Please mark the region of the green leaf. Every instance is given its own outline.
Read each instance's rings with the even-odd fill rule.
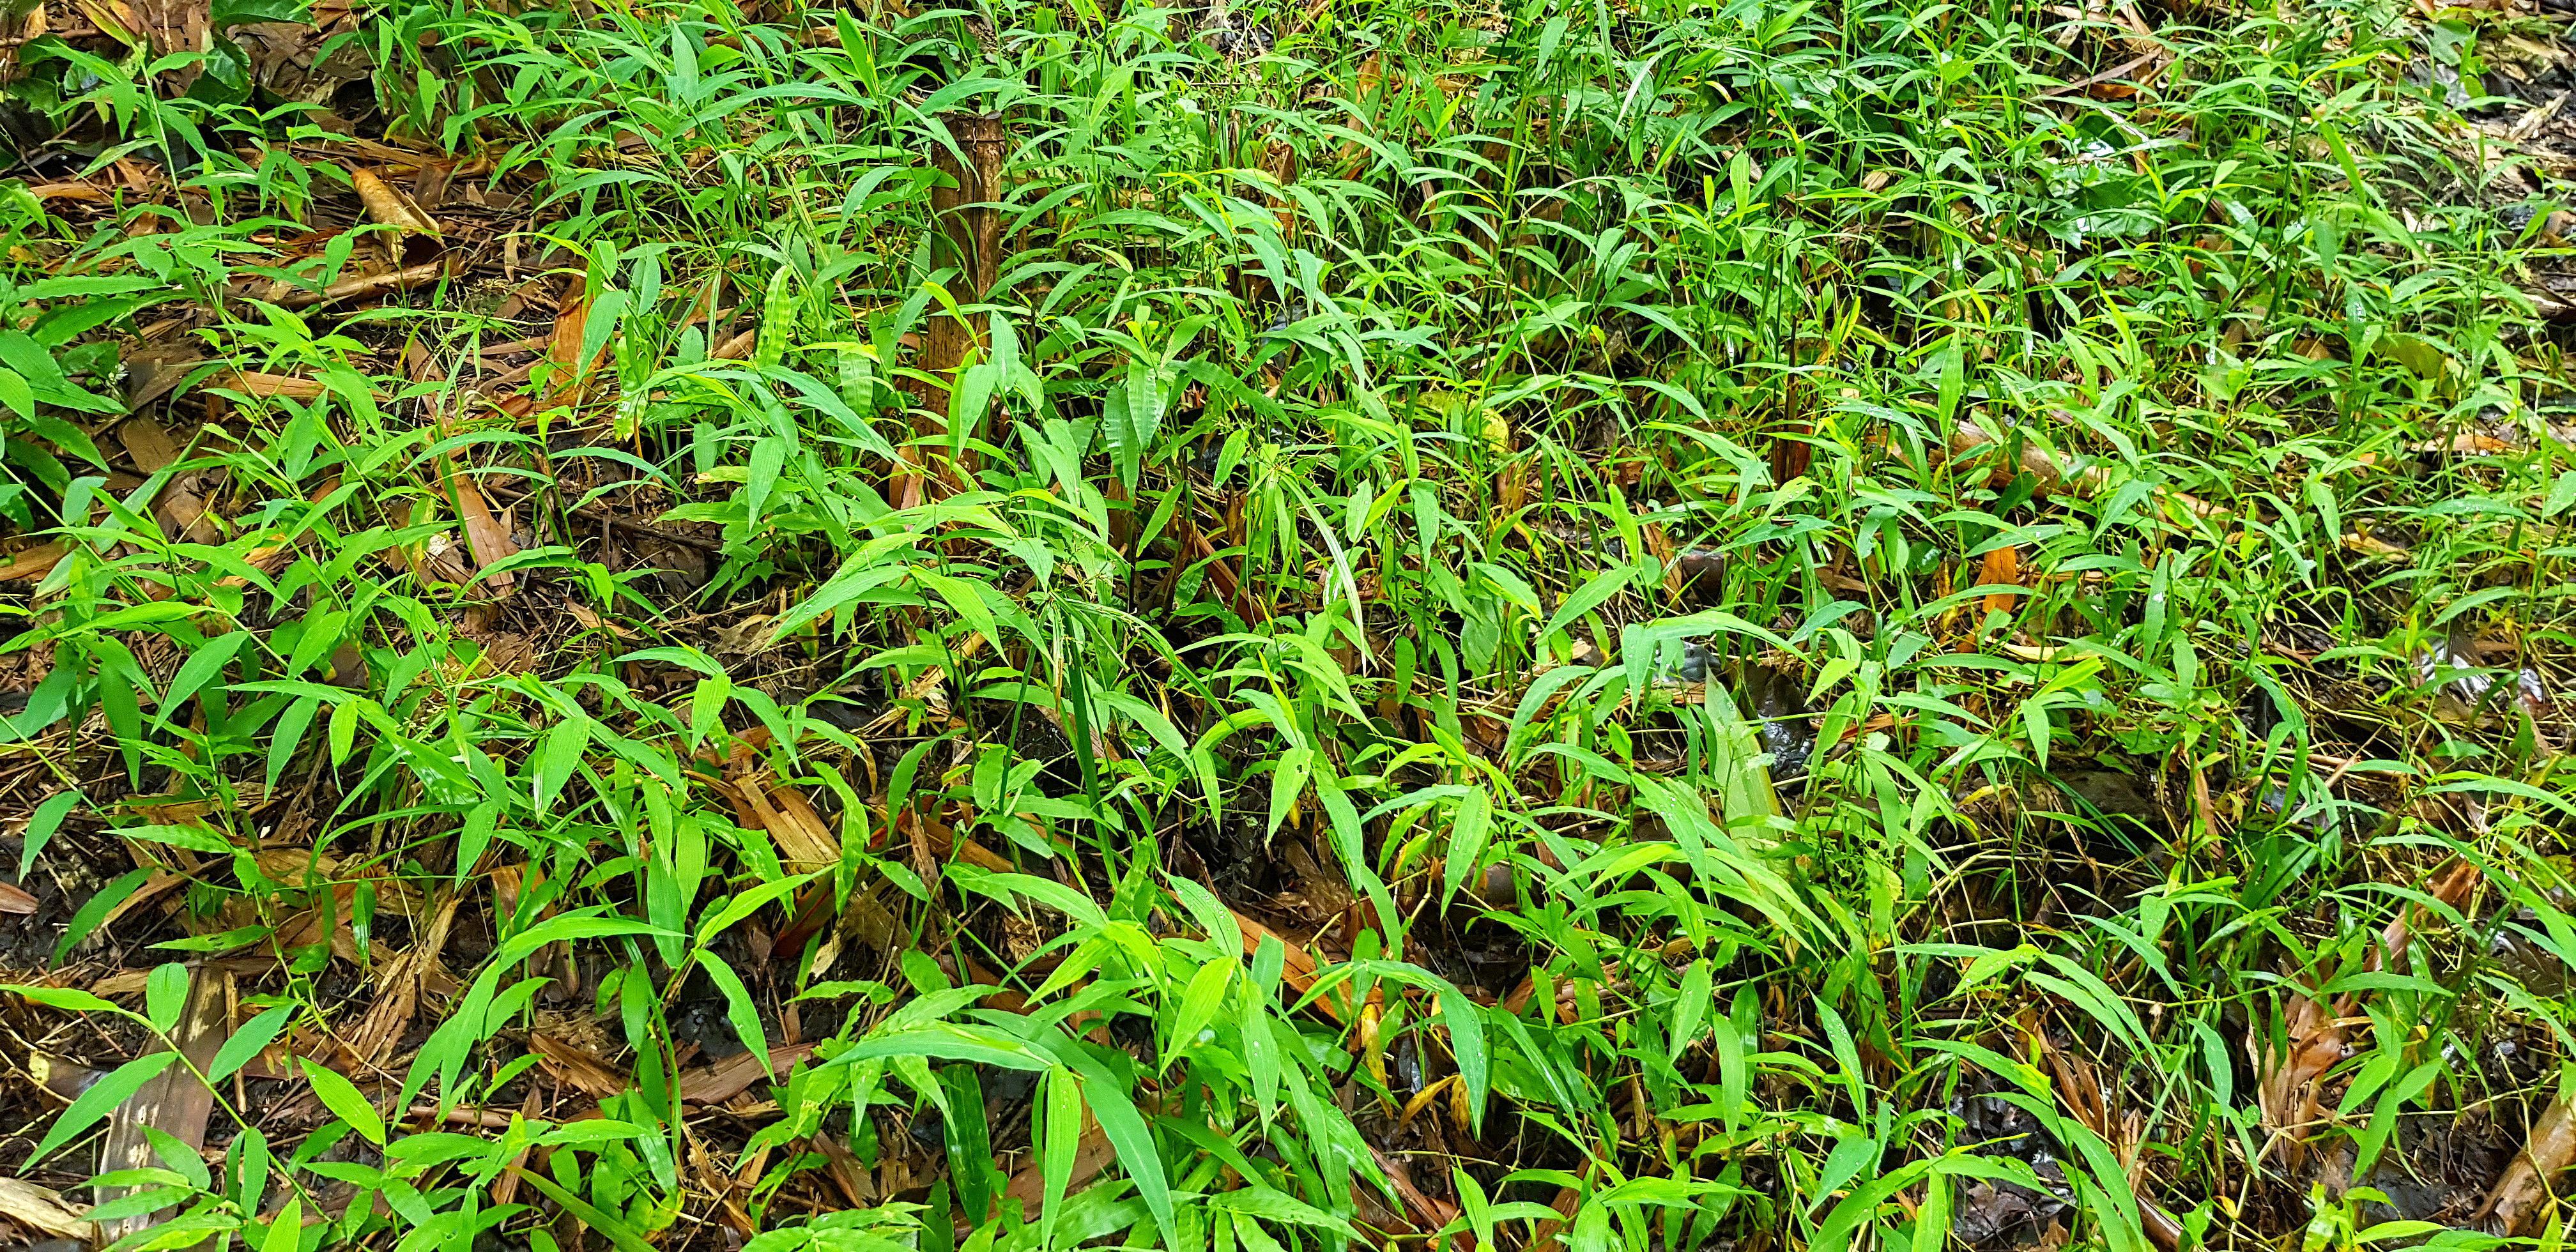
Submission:
[[[764,883],[726,901],[721,909],[703,919],[696,932],[693,942],[702,948],[710,944],[725,931],[765,906],[790,894],[825,871],[815,870],[807,873]]]
[[[1713,1004],[1712,971],[1709,960],[1703,957],[1694,960],[1684,972],[1674,1005],[1669,1052],[1670,1059],[1678,1060],[1697,1037],[1700,1023]]]
[[[756,369],[767,370],[779,365],[796,332],[797,293],[793,268],[782,264],[772,272],[766,287],[762,304],[762,321],[756,332],[753,363]]]
[[[295,699],[279,717],[272,733],[267,755],[267,784],[274,787],[289,765],[320,706],[320,697],[308,695]]]
[[[512,1166],[507,1170],[571,1213],[592,1229],[607,1236],[620,1252],[659,1252],[654,1246],[642,1238],[625,1222],[603,1211],[539,1174],[516,1166]]]
[[[727,1016],[741,1042],[759,1061],[765,1073],[775,1076],[769,1065],[767,1044],[755,1001],[738,975],[723,961],[705,947],[696,950],[697,961],[724,994],[727,1002]]]
[[[176,1052],[162,1051],[137,1058],[96,1081],[56,1118],[54,1126],[25,1161],[31,1166],[51,1156],[53,1152],[103,1118],[179,1058]]]
[[[1471,1132],[1481,1133],[1481,1122],[1491,1089],[1490,1060],[1484,1034],[1483,1009],[1452,985],[1442,980],[1435,987],[1435,995],[1441,1007],[1441,1021],[1448,1027],[1453,1055],[1457,1063],[1460,1081],[1466,1090]]]
[[[1350,1239],[1363,1237],[1346,1220],[1273,1188],[1253,1182],[1243,1187],[1218,1193],[1208,1198],[1212,1205],[1223,1210],[1272,1222],[1305,1226],[1333,1232]]]
[[[171,681],[156,710],[155,723],[167,727],[186,701],[218,676],[223,668],[254,636],[248,631],[234,631],[220,636],[191,652]]]
[[[1480,783],[1470,783],[1467,794],[1458,803],[1449,835],[1449,844],[1444,864],[1443,902],[1450,902],[1480,861],[1490,839],[1491,797]]]
[[[227,857],[236,850],[233,844],[212,830],[198,826],[166,824],[121,828],[114,833],[124,837]]]
[[[1121,483],[1132,493],[1140,478],[1144,460],[1160,430],[1166,401],[1159,363],[1140,356],[1130,360],[1121,382],[1104,396],[1103,434]]]
[[[260,1244],[260,1252],[300,1252],[303,1230],[303,1219],[300,1195],[289,1195],[272,1221]]]
[[[1126,1093],[1127,1089],[1099,1058],[1071,1039],[1049,1031],[1030,1042],[1048,1049],[1062,1062],[1074,1068],[1082,1079],[1083,1095],[1111,1148],[1160,1228],[1167,1247],[1176,1244],[1174,1210],[1168,1177],[1149,1124]]]
[[[144,885],[156,871],[148,866],[134,870],[112,882],[90,897],[74,915],[56,946],[52,959],[57,964],[77,945],[89,937],[111,912]]]
[[[1240,962],[1239,958],[1229,956],[1205,962],[1196,972],[1183,993],[1163,1059],[1163,1068],[1168,1070],[1173,1061],[1197,1043],[1199,1035],[1214,1021]]]
[[[23,882],[43,849],[59,829],[65,818],[83,799],[82,792],[67,789],[50,796],[37,807],[23,833],[23,846],[17,876]]]
[[[299,1058],[299,1064],[306,1074],[316,1096],[325,1108],[372,1144],[382,1147],[386,1143],[384,1122],[378,1111],[348,1079],[337,1072],[308,1059]]]
[[[1567,597],[1536,638],[1544,640],[1562,630],[1624,588],[1636,571],[1636,566],[1623,565],[1610,568],[1597,573],[1572,595]]]
[[[76,988],[35,986],[10,984],[0,988],[41,1004],[74,1012],[105,1012],[128,1016],[132,1016],[113,1003],[90,992]]]
[[[190,984],[190,975],[186,965],[171,961],[154,968],[147,977],[145,1001],[147,1018],[156,1030],[166,1035],[176,1028],[184,1011]]]
[[[2576,470],[2569,470],[2561,473],[2554,483],[2543,505],[2542,512],[2543,517],[2552,517],[2576,505]]]
[[[26,379],[14,370],[0,367],[0,403],[23,418],[35,417],[35,399],[34,394]]]
[[[1044,1186],[1040,1224],[1039,1248],[1046,1249],[1053,1247],[1053,1232],[1062,1209],[1078,1153],[1083,1117],[1083,1107],[1077,1076],[1071,1071],[1060,1067],[1051,1069],[1045,1074],[1042,1134],[1042,1176]]]
[[[292,1005],[281,1005],[263,1012],[239,1028],[219,1049],[210,1063],[207,1073],[208,1079],[218,1081],[236,1072],[246,1065],[280,1034],[295,1012]]]

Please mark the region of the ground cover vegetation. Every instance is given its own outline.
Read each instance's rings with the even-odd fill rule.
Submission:
[[[0,1238],[130,1248],[1048,1252],[1062,1248],[1811,1249],[2560,1247],[2559,1175],[2576,1153],[2570,523],[2576,57],[2559,14],[2508,0],[1590,0],[1523,3],[651,0],[22,0],[0,13],[0,982]]]

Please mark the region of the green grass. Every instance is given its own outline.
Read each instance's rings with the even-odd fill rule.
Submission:
[[[2552,169],[2505,138],[2527,102],[2484,97],[2481,49],[2556,38],[2551,20],[2369,0],[2244,8],[1923,3],[1245,4],[1229,17],[1073,0],[920,11],[685,0],[525,7],[400,0],[329,18],[325,47],[372,68],[325,109],[280,97],[238,27],[309,14],[218,6],[211,51],[155,58],[109,29],[16,49],[17,182],[0,184],[0,516],[64,554],[5,599],[28,920],[7,1028],[54,1063],[111,1072],[71,1104],[14,1078],[0,1158],[152,1247],[862,1250],[1541,1246],[1628,1250],[2472,1246],[2561,1229],[2548,1203],[2476,1212],[2576,1060],[2566,976],[2571,507],[2561,335],[2527,297],[2562,261]],[[435,237],[371,221],[352,171],[422,197]],[[207,1125],[160,1124],[126,1092],[212,1083]],[[782,1064],[709,1101],[710,1065],[748,1046]],[[189,377],[124,418],[136,382],[175,358]],[[947,207],[981,156],[999,180],[981,209]],[[398,288],[326,288],[443,261]],[[990,112],[999,146],[949,142]]]

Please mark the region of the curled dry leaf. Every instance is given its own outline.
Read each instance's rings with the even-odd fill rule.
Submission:
[[[110,201],[113,197],[109,190],[84,182],[55,182],[32,186],[27,189],[29,194],[40,201],[56,199],[95,203]]]
[[[2257,1100],[2266,1127],[2280,1136],[2287,1161],[2294,1166],[2305,1158],[2305,1130],[2325,1115],[2318,1094],[2318,1081],[2343,1058],[2348,1041],[2347,1029],[2359,1007],[2357,995],[2330,1005],[2305,994],[2292,1005],[2285,1027],[2286,1048],[2266,1048],[2260,1058]],[[2468,900],[2480,879],[2475,865],[2455,858],[2437,870],[2428,884],[2433,899],[2456,910]],[[2366,969],[2380,971],[2403,955],[2423,907],[2411,904],[2387,925],[2366,959]]]
[[[350,173],[355,190],[373,220],[405,231],[435,236],[441,233],[439,225],[406,194],[368,169],[352,169]]]
[[[327,394],[327,387],[319,381],[301,377],[253,371],[234,370],[220,373],[208,379],[208,385],[234,391],[256,398],[282,398],[306,401],[317,399]]]
[[[563,307],[556,320],[547,348],[547,359],[554,368],[549,391],[539,402],[545,404],[578,405],[583,398],[587,381],[607,354],[605,345],[587,361],[581,358],[587,334],[588,299],[576,293]]]
[[[838,864],[841,858],[839,842],[794,788],[771,785],[764,774],[740,774],[729,781],[728,790],[746,827],[766,830],[778,848],[782,864],[797,872]]]
[[[456,894],[444,894],[430,914],[430,920],[414,946],[390,959],[379,970],[375,1003],[344,1040],[344,1050],[352,1065],[375,1065],[390,1055],[413,1021],[421,997],[439,963],[460,901]]]
[[[0,883],[0,914],[21,915],[34,915],[40,906],[37,898],[14,884]]]
[[[830,1133],[817,1133],[808,1140],[825,1158],[825,1172],[846,1201],[854,1208],[868,1207],[875,1199],[874,1184],[867,1171],[852,1152]]]
[[[192,347],[182,344],[165,344],[140,348],[126,358],[123,394],[129,411],[140,413],[143,409],[173,392],[189,375],[205,364],[203,356]],[[127,448],[132,451],[132,437],[128,436]]]

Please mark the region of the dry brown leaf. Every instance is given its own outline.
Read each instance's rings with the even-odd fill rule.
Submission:
[[[136,0],[130,11],[139,19],[138,32],[148,37],[153,53],[160,56],[176,53],[196,53],[206,49],[212,25],[210,0]],[[168,71],[176,86],[183,91],[193,84],[204,70],[199,58]],[[121,9],[127,7],[119,0],[107,0]]]
[[[588,378],[608,351],[605,346],[587,363],[580,359],[586,333],[588,303],[585,296],[575,295],[559,312],[547,350],[547,359],[554,367],[549,391],[541,403],[577,405],[581,402]]]
[[[603,1100],[627,1091],[633,1084],[629,1077],[617,1071],[601,1058],[575,1044],[533,1031],[528,1038],[531,1051],[539,1058],[539,1063],[548,1073],[597,1099]]]
[[[2305,1130],[2324,1117],[2317,1084],[2343,1058],[2348,1041],[2347,1026],[2368,1020],[2354,1016],[2360,1008],[2356,994],[2330,1005],[2304,994],[2292,1006],[2284,1030],[2289,1044],[2284,1050],[2265,1049],[2259,1060],[2258,1104],[2266,1127],[2281,1136],[2285,1157],[2294,1167],[2305,1158]],[[2463,906],[2481,879],[2473,864],[2455,859],[2436,870],[2428,884],[2434,899],[2453,908]],[[2366,970],[2378,971],[2404,953],[2421,906],[2409,906],[2390,922],[2366,958]]]
[[[153,505],[154,514],[164,535],[172,539],[210,545],[223,542],[222,530],[212,514],[213,500],[222,490],[223,472],[218,471],[208,474],[183,474],[167,480]]]
[[[730,790],[754,821],[746,823],[767,831],[777,846],[783,865],[795,872],[839,864],[841,858],[839,843],[816,824],[809,827],[799,815],[782,809],[778,800],[795,794],[792,788],[770,788],[764,776],[752,775],[733,778]],[[813,811],[798,796],[795,804],[807,813]]]
[[[0,914],[31,915],[39,911],[38,899],[14,884],[0,883]]]
[[[1422,1231],[1438,1231],[1459,1215],[1457,1207],[1448,1201],[1427,1194],[1413,1180],[1404,1162],[1371,1144],[1371,1151],[1384,1175],[1394,1184],[1411,1220]]]
[[[87,989],[93,994],[103,998],[116,999],[142,994],[147,988],[151,971],[147,969],[121,969],[114,973],[103,976],[93,981]]]
[[[822,864],[837,864],[840,859],[840,842],[835,834],[797,788],[773,784],[770,788],[771,799],[776,810],[781,816],[796,824],[802,833],[802,844],[823,853]]]
[[[480,491],[469,477],[460,474],[449,477],[471,553],[478,567],[486,571],[518,550],[510,538],[507,528],[492,511]],[[510,573],[504,572],[486,572],[484,581],[488,590],[497,597],[507,597],[513,591],[514,581]]]
[[[123,393],[129,412],[137,412],[170,394],[193,372],[205,363],[204,357],[191,346],[183,344],[164,344],[142,348],[127,357]]]
[[[622,639],[632,639],[636,637],[633,632],[619,624],[604,618],[594,611],[577,601],[568,598],[563,602],[566,613],[585,629],[604,630]]]
[[[2329,1007],[2304,994],[2293,1004],[2285,1028],[2288,1046],[2280,1051],[2267,1047],[2261,1057],[2257,1096],[2264,1126],[2281,1137],[2286,1155],[2294,1166],[2304,1157],[2304,1128],[2323,1114],[2316,1093],[2316,1081],[2344,1057],[2345,1029]]]
[[[2463,431],[2449,438],[2421,441],[2408,445],[2410,451],[2422,454],[2450,453],[2464,455],[2483,455],[2513,451],[2516,445],[2506,440],[2482,432]]]
[[[413,947],[387,961],[378,975],[376,1001],[342,1043],[351,1065],[372,1066],[391,1056],[395,1047],[412,1023],[422,992],[437,969],[460,901],[456,894],[446,893],[431,914],[429,923]]]
[[[104,202],[113,198],[108,191],[92,184],[81,182],[58,182],[34,185],[26,190],[38,200],[58,199],[88,202]]]
[[[123,423],[116,432],[130,460],[146,474],[156,473],[176,463],[180,455],[179,446],[156,420],[147,415],[137,415]]]
[[[93,1224],[81,1215],[87,1210],[65,1200],[58,1194],[46,1188],[11,1177],[0,1176],[0,1215],[39,1232],[61,1238],[89,1241],[94,1238]]]
[[[2021,581],[2017,546],[2007,545],[1989,550],[1983,559],[1980,581],[1988,585],[2018,585]],[[2011,613],[2018,597],[2011,592],[1993,592],[1984,597],[1982,608],[1989,613]]]
[[[67,552],[65,545],[58,541],[36,545],[11,554],[5,563],[0,563],[0,581],[10,581],[41,578],[52,570]]]
[[[775,1074],[781,1075],[816,1051],[814,1044],[776,1045],[768,1050],[769,1069],[764,1071],[756,1054],[746,1051],[710,1065],[683,1072],[679,1086],[680,1099],[690,1104],[718,1104],[730,1099]]]
[[[392,226],[404,231],[436,236],[442,234],[439,225],[408,196],[370,170],[353,168],[350,173],[354,188],[371,218],[381,224]]]
[[[209,385],[237,391],[252,398],[282,398],[306,401],[317,399],[328,393],[325,385],[315,380],[295,376],[236,370],[219,373],[208,379]]]
[[[112,928],[118,920],[169,891],[189,881],[186,876],[165,871],[157,871],[141,888],[109,910],[107,914],[99,923],[94,933],[112,933]]]
[[[384,274],[348,278],[318,291],[307,288],[291,288],[276,295],[275,302],[291,310],[374,297],[435,283],[456,274],[460,264],[454,257],[440,260]]]
[[[2576,1121],[2564,1096],[2551,1100],[2525,1145],[2495,1185],[2476,1217],[2486,1228],[2510,1236],[2520,1234],[2551,1202],[2551,1184],[2576,1156]]]
[[[55,1102],[67,1105],[91,1088],[105,1074],[101,1071],[39,1049],[32,1049],[26,1060],[27,1073],[41,1090]]]
[[[127,43],[139,42],[144,33],[142,20],[124,0],[76,0],[76,6],[100,31]]]
[[[852,1207],[866,1207],[873,1203],[875,1196],[873,1182],[864,1166],[850,1150],[829,1133],[816,1133],[808,1141],[824,1155],[826,1173]]]

